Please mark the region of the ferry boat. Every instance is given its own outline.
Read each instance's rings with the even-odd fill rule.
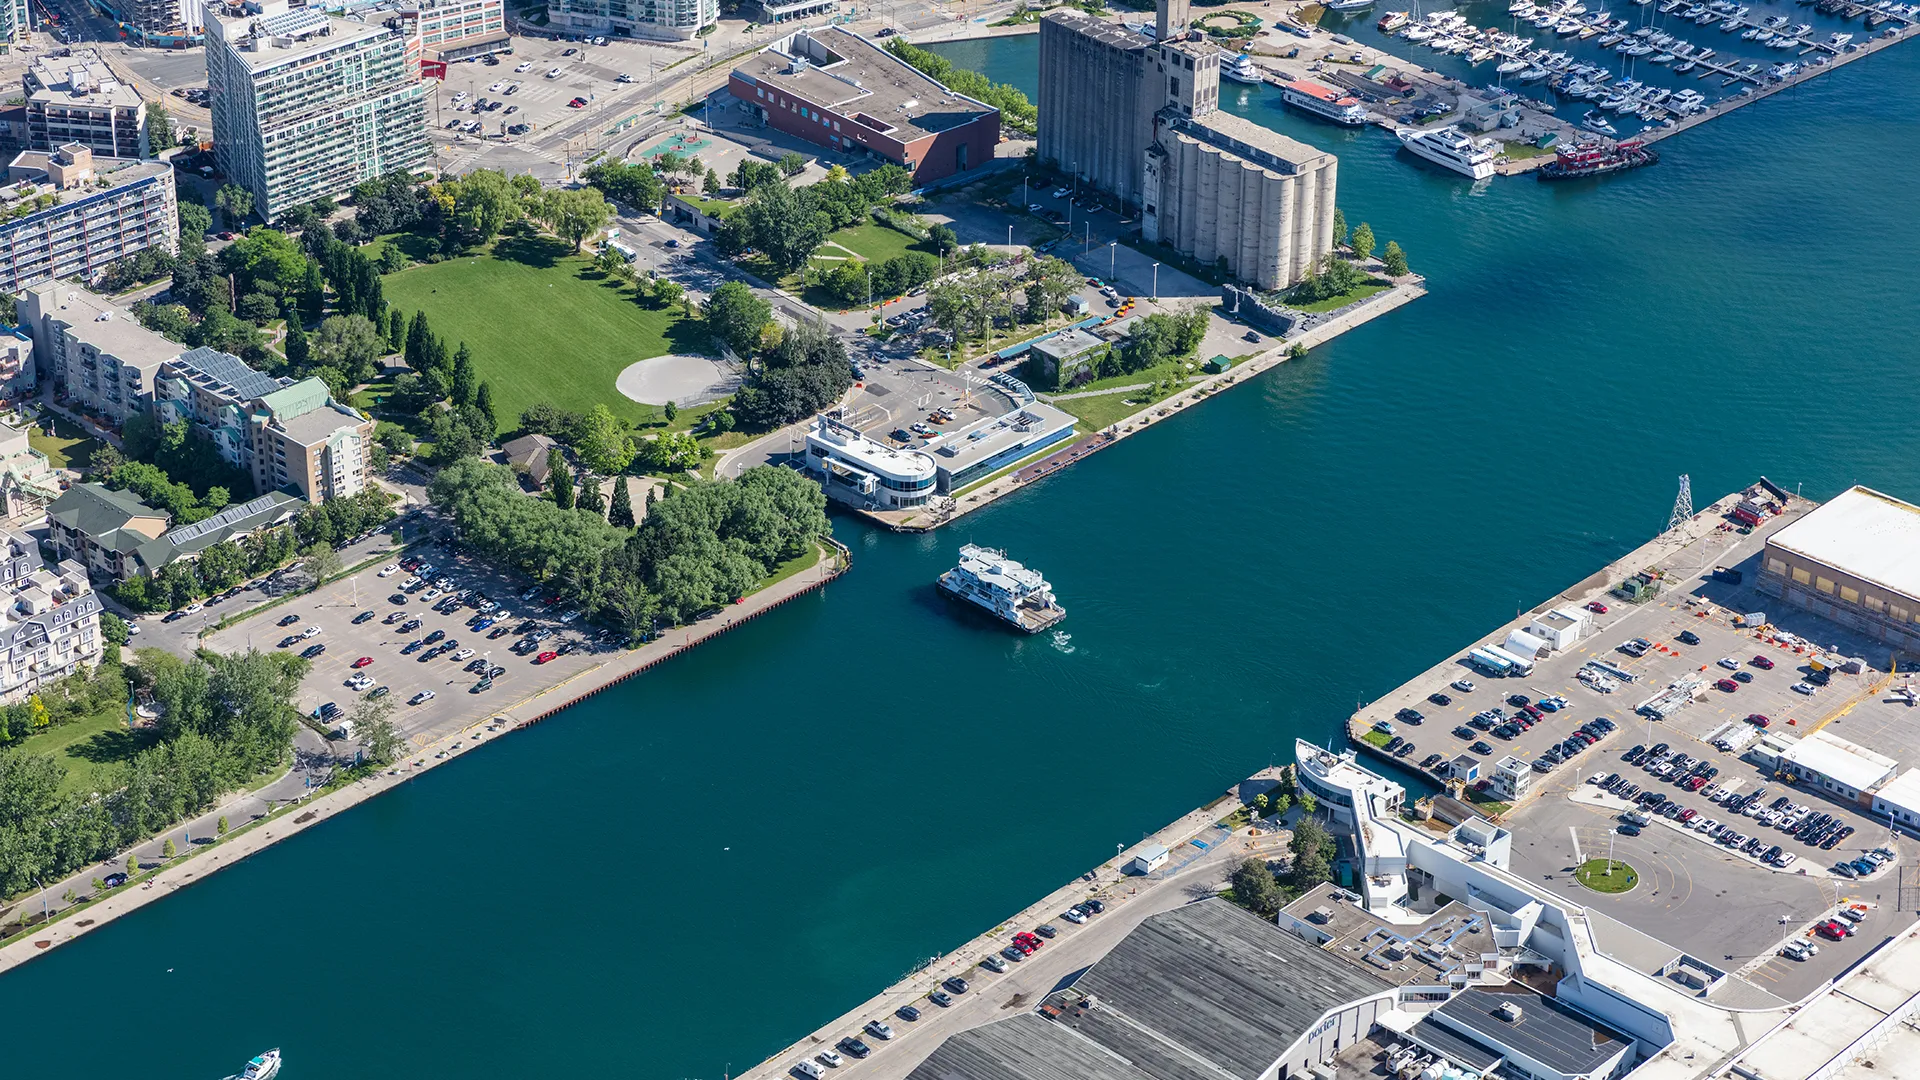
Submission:
[[[1407,24],[1410,18],[1410,13],[1406,11],[1393,11],[1385,14],[1376,23],[1377,29],[1383,33],[1390,33]]]
[[[241,1073],[229,1080],[269,1080],[277,1075],[282,1063],[280,1050],[275,1047],[251,1059]]]
[[[1306,80],[1297,80],[1282,86],[1282,100],[1286,104],[1338,124],[1357,127],[1366,124],[1368,112],[1358,98]]]
[[[1221,71],[1221,76],[1233,82],[1247,84],[1258,84],[1264,82],[1264,72],[1247,53],[1240,53],[1235,58],[1233,63]]]
[[[1599,140],[1583,141],[1572,146],[1559,148],[1554,161],[1537,170],[1536,174],[1541,181],[1583,178],[1623,171],[1657,163],[1658,155],[1652,148],[1635,139],[1610,145]]]
[[[1067,614],[1058,603],[1050,585],[1039,572],[1007,557],[1004,552],[971,544],[960,547],[960,564],[940,576],[937,584],[946,593],[979,606],[1003,621],[1028,633],[1036,633],[1055,625]]]
[[[1403,128],[1395,132],[1405,148],[1416,155],[1442,167],[1477,180],[1489,179],[1494,173],[1495,144],[1489,139],[1476,140],[1463,133],[1456,126],[1449,125],[1426,131]]]

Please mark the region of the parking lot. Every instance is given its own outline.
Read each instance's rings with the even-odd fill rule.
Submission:
[[[260,614],[212,636],[207,644],[220,652],[282,648],[298,653],[322,645],[296,701],[309,717],[331,702],[349,716],[361,695],[384,691],[398,706],[392,719],[415,746],[463,729],[540,690],[596,665],[601,646],[580,620],[572,620],[548,597],[465,556],[434,554],[423,576],[401,569],[374,568]],[[498,603],[494,624],[477,630],[469,626],[486,597]],[[483,659],[489,668],[503,668],[487,690],[477,689],[483,675],[466,667]],[[515,644],[541,632],[547,636],[525,653],[513,652]],[[462,590],[468,595],[457,610],[434,610]],[[453,642],[452,650],[429,657],[433,648]],[[443,635],[409,653],[402,651],[437,634]],[[358,691],[351,685],[357,676],[366,676]],[[556,654],[544,663],[536,662],[545,653]],[[432,697],[409,704],[428,691]],[[362,657],[372,662],[355,668]]]
[[[1515,836],[1513,870],[1612,917],[1648,938],[1740,972],[1730,995],[1799,997],[1865,953],[1911,913],[1919,843],[1891,832],[1855,801],[1776,776],[1770,763],[1747,755],[1761,728],[1799,738],[1824,730],[1910,766],[1915,711],[1883,674],[1890,664],[1886,647],[1753,591],[1765,536],[1792,516],[1768,521],[1750,535],[1718,530],[1659,560],[1668,575],[1658,595],[1643,604],[1622,603],[1597,576],[1546,607],[1605,607],[1587,612],[1592,628],[1568,648],[1539,661],[1527,677],[1490,678],[1471,669],[1460,655],[1362,711],[1362,723],[1410,708],[1424,714],[1417,725],[1394,719],[1396,733],[1421,745],[1401,761],[1413,768],[1437,752],[1437,769],[1478,742],[1490,750],[1483,763],[1511,754],[1533,763],[1582,725],[1602,717],[1618,729],[1530,777],[1531,787],[1503,819]],[[1580,861],[1610,855],[1630,863],[1641,876],[1633,889],[1615,896],[1587,890],[1571,874]],[[1505,739],[1472,719],[1496,707],[1511,718],[1514,693],[1531,702],[1561,697],[1568,705]],[[1849,901],[1870,904],[1853,935],[1837,942],[1816,931]],[[1640,709],[1669,687],[1691,680],[1701,687],[1660,719]],[[1822,653],[1864,660],[1860,674],[1833,673],[1825,683],[1808,661]],[[1865,875],[1831,869],[1878,850],[1894,854]],[[1795,959],[1780,950],[1796,938],[1820,948]],[[1765,612],[1765,630],[1740,625],[1742,614]],[[1611,792],[1593,781],[1604,773],[1622,776]],[[1464,692],[1447,684],[1462,678],[1474,686]],[[1503,641],[1506,628],[1482,640]]]

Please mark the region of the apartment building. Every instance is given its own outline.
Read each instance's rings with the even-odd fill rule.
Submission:
[[[101,657],[100,602],[91,587],[84,566],[67,560],[50,569],[42,561],[37,543],[25,533],[11,528],[0,531],[0,592],[6,606],[0,612],[0,703],[15,705],[42,687],[97,663]]]
[[[0,53],[9,52],[11,46],[27,44],[29,35],[32,25],[28,0],[0,0]]]
[[[694,38],[703,29],[717,24],[719,19],[719,0],[564,0],[548,7],[552,26],[574,33],[605,34],[621,33],[635,37],[662,40],[682,40]]]
[[[182,47],[200,42],[204,32],[206,6],[202,0],[96,0],[96,5],[116,16],[126,27],[130,37],[161,47]]]
[[[244,503],[231,505],[208,519],[177,528],[169,528],[169,516],[130,493],[89,483],[75,485],[47,507],[48,542],[64,565],[76,568],[83,578],[118,583],[135,576],[151,577],[171,563],[197,558],[205,549],[223,541],[238,541],[255,532],[289,523],[306,502],[286,492],[273,491]]]
[[[23,77],[28,129],[28,149],[48,151],[71,144],[85,145],[98,157],[136,159],[148,156],[145,104],[139,93],[120,79],[95,50],[84,49],[36,58]]]
[[[491,53],[511,50],[511,41],[505,25],[503,0],[402,0],[382,22],[405,37],[407,62],[411,72],[418,76],[422,61],[454,62]]]
[[[290,488],[314,503],[357,494],[368,483],[374,421],[333,399],[321,379],[296,380],[263,375],[232,355],[201,346],[162,363],[154,381],[154,410],[161,421],[186,420],[210,439],[227,463],[252,475],[257,494]]]
[[[172,167],[165,162],[96,157],[86,145],[71,142],[52,151],[28,150],[16,156],[8,166],[7,186],[0,188],[0,288],[10,293],[53,279],[92,279],[110,263],[151,247],[177,252],[177,212]]]
[[[185,347],[143,327],[128,313],[101,296],[75,286],[49,281],[27,288],[18,307],[20,323],[33,337],[33,353],[40,371],[51,383],[56,402],[118,428],[129,416],[150,407],[155,378],[162,364],[180,355]]]
[[[270,221],[294,205],[345,194],[360,182],[393,172],[426,167],[431,153],[426,124],[426,86],[408,73],[407,40],[398,30],[330,16],[316,7],[289,8],[285,0],[267,0],[242,6],[208,7],[206,52],[214,138],[219,169],[254,195],[256,211]]]

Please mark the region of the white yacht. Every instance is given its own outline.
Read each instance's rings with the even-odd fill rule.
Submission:
[[[1233,63],[1221,71],[1221,76],[1233,82],[1245,84],[1258,84],[1264,82],[1264,73],[1248,53],[1240,53],[1235,58]]]
[[[1067,614],[1056,600],[1050,585],[1038,571],[1008,557],[1004,552],[971,544],[961,546],[959,564],[939,577],[938,584],[942,591],[987,610],[1003,621],[1028,633],[1035,633],[1053,626]]]
[[[1476,180],[1489,179],[1494,173],[1495,144],[1489,139],[1475,140],[1451,125],[1423,131],[1403,128],[1397,131],[1398,138],[1409,151],[1433,163]]]
[[[277,1047],[252,1058],[235,1080],[269,1080],[276,1076],[281,1066],[281,1053]]]

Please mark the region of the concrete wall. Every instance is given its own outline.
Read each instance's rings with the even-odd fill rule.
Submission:
[[[1167,154],[1157,162],[1157,194],[1149,198],[1143,214],[1143,235],[1170,244],[1181,253],[1209,266],[1224,258],[1230,274],[1263,290],[1283,289],[1299,281],[1331,247],[1331,217],[1337,183],[1337,162],[1332,157],[1300,174],[1283,176],[1186,133],[1169,134],[1162,144]]]
[[[1888,643],[1920,651],[1920,600],[1872,583],[1834,567],[1777,547],[1770,540],[1763,550],[1761,574],[1757,584],[1758,592],[1778,596],[1794,605]]]
[[[1132,205],[1141,203],[1144,155],[1153,138],[1153,116],[1163,103],[1161,81],[1152,73],[1151,45],[1142,38],[1141,47],[1121,48],[1076,29],[1083,24],[1099,25],[1080,16],[1054,13],[1041,21],[1037,157]]]

